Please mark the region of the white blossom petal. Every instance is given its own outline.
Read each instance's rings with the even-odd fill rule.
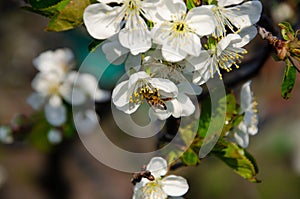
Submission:
[[[241,29],[252,25],[258,22],[260,18],[262,10],[262,5],[260,1],[249,1],[237,6],[226,8],[226,12],[224,14],[230,21],[232,24]]]
[[[249,107],[251,110],[250,106],[251,108],[252,100],[253,98],[251,89],[250,84],[251,86],[251,81],[249,81],[244,84],[243,85],[241,89],[240,99],[241,103],[240,105],[242,110],[249,110]]]
[[[192,9],[187,13],[186,20],[189,26],[196,31],[197,34],[201,36],[208,35],[214,32],[214,31],[216,27],[214,20],[213,21],[214,16],[211,10],[205,7],[197,7]]]
[[[118,6],[112,7],[109,6],[103,3],[95,3],[97,4],[92,4],[87,7],[84,11],[83,18],[85,24],[88,31],[91,36],[97,39],[106,39],[110,37],[119,32],[121,27],[120,26],[122,20],[125,15],[126,14],[121,12],[123,8]]]
[[[195,107],[193,103],[192,102],[189,97],[183,94],[179,93],[177,97],[178,102],[180,103],[181,109],[182,110],[180,114],[180,116],[189,116],[194,113],[195,109]]]
[[[122,64],[126,59],[129,52],[129,49],[122,46],[120,43],[117,35],[114,35],[105,42],[102,46],[102,50],[104,53],[108,61],[113,64],[118,65]]]
[[[136,55],[145,52],[151,48],[151,37],[150,32],[146,24],[142,18],[136,14],[133,16],[130,15],[128,21],[127,19],[126,27],[120,31],[119,36],[119,40],[122,46],[126,47],[126,48],[130,49],[131,54]]]
[[[35,92],[33,93],[27,98],[27,102],[34,110],[38,110],[42,107],[46,100],[45,96],[42,95],[38,93]]]
[[[56,126],[60,126],[66,122],[66,109],[64,105],[58,106],[51,106],[50,104],[46,104],[45,109],[45,115],[47,120],[51,125]]]
[[[236,143],[240,146],[244,148],[246,148],[249,144],[249,136],[245,131],[241,130],[236,130],[234,134],[234,138]],[[243,125],[245,124],[241,124],[239,125]]]
[[[62,49],[58,49],[54,51],[49,51],[51,50],[42,53],[37,57],[33,60],[33,64],[40,72],[47,73],[52,72],[58,74],[62,78],[65,74],[67,72],[71,69],[73,68],[74,62],[74,56],[71,50],[66,48]]]
[[[174,20],[174,17],[171,16],[176,16],[176,18],[181,18],[186,12],[186,7],[185,3],[181,0],[162,0],[164,1],[160,1],[160,2],[157,6],[157,11],[158,13],[164,20],[169,21]]]
[[[54,129],[52,129],[48,132],[47,137],[50,143],[55,144],[57,144],[61,142],[63,138],[62,137],[62,132],[58,131],[60,130]]]
[[[112,100],[114,104],[118,107],[123,107],[129,103],[129,96],[127,92],[128,90],[128,80],[120,83],[115,87],[112,93]]]
[[[48,102],[51,106],[56,107],[61,106],[62,102],[62,100],[60,96],[55,94],[53,95],[51,95],[48,101]]]
[[[251,27],[243,28],[239,33],[240,37],[241,35],[242,40],[240,42],[236,43],[233,44],[234,47],[242,47],[248,44],[257,34],[257,28],[254,26],[249,26]]]
[[[239,4],[245,0],[218,0],[218,5],[222,7],[233,5],[235,5]]]
[[[173,175],[169,175],[162,179],[162,188],[167,195],[172,196],[181,196],[185,194],[188,191],[189,187],[188,183],[187,183],[186,179],[180,176]]]
[[[160,157],[153,157],[148,164],[146,168],[146,169],[150,171],[152,175],[156,178],[160,178],[160,177],[165,175],[168,171],[168,164],[166,160]]]

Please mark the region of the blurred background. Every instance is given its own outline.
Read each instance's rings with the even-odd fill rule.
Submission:
[[[265,43],[256,38],[255,42],[249,48],[260,49],[262,45],[265,52],[263,54],[253,53],[247,59],[254,60],[255,71],[244,77],[252,76],[252,87],[259,105],[259,133],[250,140],[249,152],[253,154],[256,159],[260,169],[258,177],[263,183],[254,184],[244,180],[219,160],[213,157],[206,158],[199,166],[192,168],[181,168],[175,172],[187,178],[190,185],[190,190],[184,198],[191,199],[205,198],[216,199],[270,199],[295,199],[300,198],[300,105],[300,80],[298,79],[290,100],[283,100],[280,95],[281,84],[284,70],[284,64],[273,60]],[[38,150],[27,143],[20,143],[9,145],[0,144],[0,199],[6,199],[97,199],[124,199],[131,198],[133,188],[130,182],[131,174],[123,173],[105,166],[92,157],[77,138],[56,146],[51,152],[45,152]],[[0,1],[0,125],[9,123],[16,113],[30,114],[34,112],[26,102],[26,98],[32,92],[31,81],[37,72],[32,65],[32,59],[44,51],[64,47],[69,47],[74,51],[79,64],[88,53],[87,46],[91,40],[83,28],[61,33],[47,32],[43,30],[49,20],[38,15],[20,9],[24,2],[16,0]],[[299,0],[276,1],[264,0],[265,12],[269,14],[270,21],[275,24],[274,29],[278,31],[276,25],[280,21],[288,21],[299,28]],[[149,150],[155,147],[155,143],[151,142],[146,145]],[[132,145],[131,141],[122,140],[123,145]],[[134,144],[138,148],[145,144]],[[245,68],[250,66],[241,66],[241,72]],[[258,64],[263,60],[265,61],[263,65]],[[109,81],[106,88],[110,88]],[[241,78],[240,82],[247,81]],[[240,84],[234,84],[237,88]]]

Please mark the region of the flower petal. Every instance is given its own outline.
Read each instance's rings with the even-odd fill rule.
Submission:
[[[109,101],[111,97],[111,92],[106,90],[98,89],[95,91],[95,100],[98,102],[102,102]]]
[[[112,93],[112,100],[116,107],[123,107],[128,104],[129,104],[128,84],[128,80],[120,83],[115,87]]]
[[[62,140],[62,132],[58,131],[60,130],[55,129],[51,129],[48,133],[47,137],[50,143],[55,144],[57,144],[61,142]]]
[[[27,103],[35,110],[39,110],[45,102],[46,99],[45,96],[41,95],[40,94],[35,92],[36,93],[32,93],[27,99]]]
[[[102,51],[103,51],[105,55],[107,60],[111,63],[117,65],[119,65],[123,63],[127,57],[128,52],[129,54],[129,49],[126,48],[121,45],[119,41],[118,36],[114,36],[112,37],[102,45]]]
[[[162,179],[162,188],[167,195],[172,196],[181,196],[185,194],[188,191],[189,187],[189,186],[186,179],[180,176],[173,175],[169,175]]]
[[[148,81],[154,86],[152,87],[154,87],[159,89],[159,93],[164,97],[173,97],[177,96],[178,92],[178,89],[176,85],[171,81],[167,79],[159,78],[153,78]]]
[[[245,0],[218,0],[218,6],[225,7],[226,6],[235,5],[239,4]]]
[[[197,7],[192,9],[187,13],[186,20],[190,28],[194,29],[198,35],[202,36],[211,34],[212,33],[213,33],[216,27],[215,21],[213,20],[214,18],[214,16],[212,12],[209,8],[203,7]]]
[[[180,19],[186,12],[186,6],[182,0],[162,0],[164,1],[160,1],[160,2],[157,6],[157,11],[158,13],[164,20],[169,21],[174,20],[174,16],[176,16],[177,19]]]
[[[260,1],[248,1],[238,6],[230,7],[231,8],[226,8],[226,12],[223,13],[230,21],[232,24],[241,29],[252,25],[258,22],[260,18],[262,10],[262,5]]]
[[[234,134],[234,138],[237,144],[242,147],[245,148],[249,145],[249,135],[245,132],[239,129],[237,129]],[[242,125],[244,125],[243,123]]]
[[[253,98],[251,89],[250,84],[251,86],[251,81],[247,81],[249,82],[244,83],[241,89],[240,98],[240,102],[241,108],[243,111],[251,109],[251,105]]]
[[[64,105],[59,106],[55,107],[50,105],[51,104],[46,104],[45,109],[45,115],[47,120],[51,125],[56,126],[60,126],[66,122],[66,109]]]
[[[165,175],[168,171],[168,164],[166,160],[164,158],[160,157],[153,157],[148,164],[146,168],[146,169],[150,171],[152,175],[156,178],[158,178]]]
[[[234,47],[242,47],[248,44],[257,34],[257,28],[254,26],[249,26],[251,27],[243,28],[239,33],[240,37],[241,35],[242,40],[240,42],[236,43],[233,44]]]
[[[131,54],[136,55],[145,52],[151,48],[151,35],[146,24],[142,18],[135,13],[133,16],[131,14],[128,18],[126,25],[126,27],[120,31],[119,36],[119,40],[122,46],[126,47],[126,48],[130,49]]]
[[[195,109],[195,106],[194,105],[188,96],[183,94],[179,93],[177,97],[178,102],[180,103],[181,109],[182,110],[180,116],[188,116],[194,113]]]
[[[83,19],[86,26],[87,30],[91,36],[95,38],[100,40],[109,38],[110,37],[119,32],[121,27],[120,28],[121,21],[125,15],[126,14],[122,12],[123,7],[115,6],[116,7],[111,7],[103,3],[95,3],[97,4],[92,4],[90,5],[84,10]]]

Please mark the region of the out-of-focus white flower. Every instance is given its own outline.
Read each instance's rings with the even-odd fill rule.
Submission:
[[[258,123],[257,106],[257,102],[254,100],[250,85],[252,81],[248,81],[243,85],[241,89],[240,100],[240,107],[241,109],[240,114],[244,114],[244,118],[243,119],[238,126],[233,129],[230,133],[234,141],[239,145],[244,148],[246,148],[249,144],[249,135],[253,135],[257,134],[258,130],[258,126],[257,128]]]
[[[248,43],[256,36],[257,32],[255,27],[251,26],[251,27],[245,29],[239,34],[229,34],[224,37],[219,41],[215,39],[213,44],[213,40],[210,40],[211,43],[209,44],[210,48],[206,51],[204,51],[197,57],[189,57],[186,62],[194,67],[193,82],[200,85],[206,82],[211,78],[212,78],[217,71],[221,79],[221,74],[220,69],[223,69],[229,72],[231,69],[232,65],[235,65],[238,69],[238,65],[243,57],[243,55],[248,52],[242,47]]]
[[[36,59],[35,64],[40,71],[32,81],[32,86],[35,91],[32,95],[30,95],[27,101],[36,111],[43,107],[47,121],[52,125],[56,127],[60,126],[66,122],[67,116],[67,111],[64,104],[64,100],[73,105],[81,105],[87,102],[95,100],[98,101],[107,101],[110,97],[110,93],[98,88],[98,83],[95,77],[90,74],[80,73],[73,71],[69,71],[72,67],[73,61],[70,59],[74,57],[68,49],[60,49],[53,52],[52,51],[43,53]],[[67,57],[64,61],[63,55]]]
[[[57,144],[61,142],[63,138],[62,137],[62,132],[57,129],[51,129],[48,133],[47,137],[50,143],[55,144]]]
[[[260,18],[262,10],[262,5],[260,1],[256,0],[251,1],[237,0],[218,0],[216,5],[210,5],[204,6],[209,8],[213,11],[214,15],[214,19],[217,25],[214,34],[218,37],[226,35],[226,26],[233,32],[238,32],[242,29],[250,26],[258,22]]]
[[[169,196],[174,197],[178,197],[184,195],[188,191],[189,187],[188,183],[187,183],[186,179],[180,176],[172,175],[164,176],[168,173],[168,168],[167,161],[160,157],[153,157],[145,169],[149,170],[156,180],[150,181],[144,178],[140,182],[135,185],[134,190],[133,199],[165,199]]]
[[[152,34],[153,42],[157,44],[162,45],[162,54],[165,60],[173,62],[177,62],[182,60],[188,55],[199,56],[201,49],[201,44],[200,37],[202,36],[212,34],[216,26],[213,19],[213,14],[210,9],[202,6],[191,9],[186,15],[187,9],[185,3],[181,0],[165,0],[160,2],[157,6],[157,12],[161,19],[161,21],[156,24],[152,30]]]
[[[194,112],[195,108],[193,104],[189,98],[185,94],[180,94],[178,89],[176,85],[171,81],[167,79],[159,78],[151,78],[146,72],[142,71],[130,76],[129,80],[124,81],[117,85],[113,91],[112,98],[113,102],[118,109],[128,114],[130,114],[136,111],[140,105],[146,102],[151,106],[150,113],[150,118],[157,118],[161,120],[166,119],[172,115],[175,117],[186,116],[191,114]]]
[[[151,39],[150,32],[143,18],[143,17],[150,21],[154,15],[156,3],[160,2],[157,0],[102,0],[98,3],[89,5],[84,12],[83,19],[85,24],[88,31],[91,36],[97,39],[106,39],[118,33],[118,35],[121,45],[129,49],[134,56],[140,53],[148,50],[151,46]],[[110,3],[115,3],[122,4],[112,7],[108,5]]]
[[[12,132],[10,128],[7,126],[0,126],[0,142],[2,142],[6,144],[9,144],[13,142],[14,141],[12,136]]]

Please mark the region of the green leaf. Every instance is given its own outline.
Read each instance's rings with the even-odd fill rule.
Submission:
[[[286,64],[286,67],[282,84],[281,89],[281,94],[284,99],[289,99],[294,86],[296,80],[296,76],[297,70],[293,64],[290,60],[291,59],[286,58],[285,60]]]
[[[99,45],[100,47],[100,44],[104,41],[102,40],[98,40],[94,39],[88,46],[88,48],[90,52],[94,52]]]
[[[29,0],[28,3],[33,7],[31,8],[38,9],[47,8],[55,5],[64,0]]]
[[[189,148],[187,151],[185,151],[181,157],[181,159],[182,163],[183,163],[188,166],[194,166],[198,164],[199,162],[199,158],[197,153],[193,150]]]
[[[209,96],[202,101],[201,108],[201,113],[199,121],[198,134],[201,138],[205,137],[210,124],[211,118],[211,104]]]
[[[215,156],[219,158],[231,168],[238,174],[251,182],[256,182],[254,183],[261,182],[255,177],[259,171],[255,160],[250,153],[248,153],[245,149],[241,148],[237,145],[235,143],[229,142],[223,139],[218,141],[218,142],[215,146],[212,152]]]
[[[277,25],[281,28],[281,32],[282,36],[286,41],[293,40],[295,36],[295,33],[290,23],[286,22],[282,22]]]
[[[80,25],[83,23],[83,13],[85,8],[90,4],[89,0],[75,0],[69,1],[71,0],[65,0],[65,2],[70,1],[62,8],[64,9],[57,8],[60,12],[56,15],[52,17],[50,21],[46,30],[51,31],[63,31],[71,29]]]
[[[220,131],[220,128],[224,128],[223,131],[227,129],[223,127],[225,126],[223,119],[223,114],[226,109],[226,114],[225,121],[230,121],[235,114],[236,116],[236,101],[235,97],[233,93],[229,93],[224,97],[218,100],[219,107],[212,115],[211,110],[211,105],[210,98],[206,98],[202,103],[201,110],[201,114],[199,123],[198,134],[202,139],[204,137],[208,135],[206,135],[211,122],[212,118],[215,124],[210,128],[214,128],[213,132],[217,132]],[[230,125],[226,127],[230,128]]]

